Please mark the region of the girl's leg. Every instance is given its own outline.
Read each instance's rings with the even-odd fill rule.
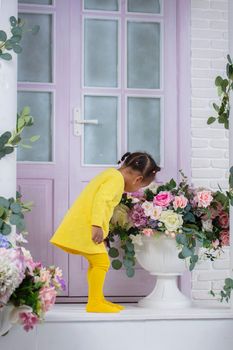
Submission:
[[[108,304],[109,305],[117,307],[120,311],[121,310],[125,309],[125,307],[119,304],[115,303],[113,303],[105,299],[103,295],[103,302]],[[88,287],[90,284],[90,275],[93,267],[91,263],[89,261],[89,266],[87,272],[87,277]]]
[[[120,310],[115,306],[110,305],[104,302],[103,288],[106,274],[110,266],[110,262],[107,253],[94,254],[90,254],[82,253],[83,256],[86,257],[89,262],[88,277],[88,302],[86,308],[87,312],[119,312]]]

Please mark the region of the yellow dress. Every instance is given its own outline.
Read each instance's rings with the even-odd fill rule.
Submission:
[[[83,252],[92,254],[99,253],[106,253],[105,243],[95,244],[92,240],[92,233],[91,226],[94,225],[102,227],[105,239],[107,237],[109,230],[109,222],[112,216],[114,209],[120,201],[124,190],[124,178],[120,171],[114,168],[109,168],[102,172],[92,179],[77,198],[67,212],[59,226],[53,235],[49,242],[69,253],[78,254],[79,252]]]

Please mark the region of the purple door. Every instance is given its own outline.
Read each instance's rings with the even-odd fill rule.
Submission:
[[[179,166],[177,137],[178,133],[177,96],[177,1],[173,0],[124,1],[120,0],[79,0],[57,1],[47,0],[29,1],[21,0],[20,11],[27,20],[41,25],[40,36],[30,41],[19,60],[19,105],[30,104],[35,121],[35,133],[41,134],[41,144],[31,150],[22,150],[18,152],[18,182],[25,199],[34,200],[35,206],[32,213],[28,214],[29,246],[35,256],[47,263],[54,263],[63,269],[68,288],[60,300],[81,300],[87,296],[86,272],[87,262],[78,256],[66,253],[50,245],[48,241],[69,207],[92,177],[108,167],[116,166],[121,155],[127,151],[145,150],[152,154],[162,169],[156,180],[162,182],[177,177]],[[127,301],[150,292],[155,281],[138,265],[135,277],[129,280],[124,271],[110,271],[107,276],[105,292],[108,296],[124,297]]]

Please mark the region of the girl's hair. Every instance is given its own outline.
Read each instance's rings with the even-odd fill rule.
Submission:
[[[161,169],[156,163],[150,154],[149,154],[145,152],[133,152],[135,153],[126,152],[122,157],[120,161],[118,161],[118,164],[122,163],[122,165],[126,166],[138,171],[142,174],[144,179],[146,179],[154,177],[157,172],[161,170]]]

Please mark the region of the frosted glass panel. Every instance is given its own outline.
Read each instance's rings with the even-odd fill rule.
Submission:
[[[118,105],[117,97],[93,96],[85,96],[84,104],[85,112],[84,110],[85,119],[98,119],[98,125],[85,125],[84,130],[84,160],[85,164],[117,164],[117,103]]]
[[[144,98],[128,97],[128,146],[127,150],[131,152],[138,151],[145,151],[150,153],[159,164],[160,162],[160,124],[161,126],[160,117],[160,98]]]
[[[23,138],[29,138],[34,135],[40,135],[40,139],[33,143],[31,149],[25,149],[18,146],[17,153],[17,160],[22,161],[52,161],[52,128],[51,124],[52,104],[52,97],[51,93],[43,92],[18,92],[18,105],[17,110],[20,112],[24,106],[29,106],[31,109],[31,114],[34,118],[34,125],[30,127],[25,128],[23,132]],[[24,143],[30,144],[27,140]]]
[[[33,35],[30,33],[25,33],[22,40],[22,45],[23,49],[22,53],[18,57],[18,81],[39,82],[52,82],[51,55],[52,55],[51,40],[52,20],[51,15],[25,14],[20,14],[19,17],[26,20],[26,25],[30,28],[37,24],[41,27],[37,35]]]
[[[84,76],[85,86],[100,87],[117,87],[117,74],[118,52],[117,48],[118,36],[118,24],[116,20],[85,19],[84,57]]]
[[[50,5],[52,5],[52,0],[18,0],[19,3],[34,4]]]
[[[128,0],[128,12],[133,12],[152,13],[160,13],[161,9],[160,8],[160,0]]]
[[[95,10],[112,11],[118,11],[118,0],[84,0],[84,8],[90,10]]]
[[[130,88],[137,88],[156,89],[160,87],[160,23],[142,22],[128,22],[128,31],[127,38],[128,36],[127,48],[127,86]]]

